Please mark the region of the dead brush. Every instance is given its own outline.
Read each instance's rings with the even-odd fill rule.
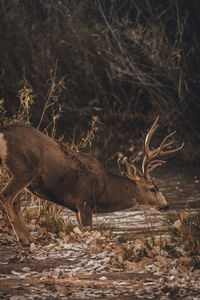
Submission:
[[[200,213],[190,213],[186,210],[178,214],[174,215],[167,214],[167,230],[163,230],[163,232],[157,232],[154,220],[149,219],[146,215],[147,229],[144,235],[146,248],[151,252],[158,251],[161,253],[163,250],[168,252],[169,257],[177,258],[185,255],[191,258],[195,267],[200,267]]]
[[[71,140],[71,144],[69,145],[71,150],[74,151],[78,152],[82,150],[82,151],[88,149],[88,148],[91,149],[93,141],[94,141],[96,134],[99,130],[102,125],[102,124],[99,119],[98,116],[93,116],[91,124],[91,127],[86,134],[84,138],[84,135],[78,143],[76,141],[76,137],[75,132],[74,130],[73,137]]]
[[[187,211],[182,211],[178,217],[178,221],[174,222],[173,218],[170,215],[168,223],[169,232],[171,236],[172,239],[177,246],[183,246],[183,248],[187,251],[188,255],[194,257],[195,261],[197,258],[200,265],[200,259],[199,255],[200,251],[200,212],[194,214],[190,213]]]
[[[62,208],[55,204],[47,203],[47,201],[42,201],[25,190],[21,195],[22,208],[26,219],[28,220],[32,217],[35,221],[35,224],[40,226],[48,232],[57,233],[64,230],[65,223],[63,217],[62,212]],[[26,124],[30,124],[31,114],[31,109],[34,102],[34,97],[33,91],[30,85],[26,81],[24,86],[18,93],[19,107],[12,117],[8,118],[3,99],[0,100],[1,125],[3,126],[16,123]],[[63,87],[63,82],[62,80],[58,82],[56,80],[56,67],[51,81],[50,90],[41,116],[40,121],[38,126],[40,126],[44,118],[45,114],[50,107],[52,109],[51,114],[52,122],[48,125],[52,127],[52,135],[55,135],[55,122],[57,119],[57,115],[53,108],[58,105],[58,97]],[[0,168],[0,191],[9,181],[9,176],[5,169]],[[9,223],[6,217],[5,218],[4,222],[5,228]],[[6,214],[2,214],[3,219]],[[45,127],[45,132],[47,129]]]
[[[145,221],[146,229],[144,233],[144,238],[146,247],[150,250],[153,249],[154,246],[158,246],[158,244],[161,250],[163,248],[165,244],[165,240],[164,235],[166,232],[166,230],[163,225],[165,224],[162,224],[162,228],[158,227],[157,223],[158,221],[156,217],[157,216],[148,215],[145,210],[144,213],[144,217]]]
[[[22,209],[26,219],[27,220],[33,219],[31,229],[33,232],[35,227],[39,227],[41,234],[49,233],[58,234],[61,232],[69,233],[73,231],[75,224],[70,219],[65,217],[68,213],[63,214],[63,207],[38,198],[27,191],[25,189],[20,196],[22,205]],[[15,123],[30,124],[31,114],[31,106],[32,106],[34,97],[32,88],[25,84],[23,89],[20,90],[18,95],[19,101],[19,110],[10,118],[6,118],[6,111],[4,107],[4,101],[0,99],[0,111],[3,117],[1,123],[3,126]],[[56,121],[59,117],[61,112],[61,107],[59,106],[58,99],[60,93],[63,87],[63,81],[56,81],[56,67],[51,80],[50,90],[41,116],[38,127],[40,127],[45,117],[45,114],[51,110],[50,114],[52,119],[49,124],[44,130],[48,134],[47,129],[51,131],[51,136],[55,137],[56,131]],[[81,149],[91,148],[95,135],[98,130],[98,126],[100,123],[97,117],[93,117],[90,130],[85,135],[77,145],[75,142],[75,136],[70,145],[65,147],[70,147],[77,152]],[[9,181],[9,177],[6,170],[0,169],[0,183],[1,181],[0,191]],[[7,228],[7,218],[5,217],[5,222],[3,219],[3,223]],[[1,215],[6,217],[6,213]]]
[[[30,210],[27,210],[26,219],[30,219],[34,218],[36,224],[43,228],[48,232],[54,233],[58,234],[60,231],[64,231],[65,224],[61,211],[63,210],[60,206],[52,204],[42,200],[43,203],[41,205],[41,200],[37,199],[39,205],[35,206],[35,209],[32,210],[32,213],[30,213]]]

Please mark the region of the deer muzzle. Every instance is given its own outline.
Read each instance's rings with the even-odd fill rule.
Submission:
[[[169,208],[169,206],[165,198],[161,192],[159,192],[159,203],[158,207],[160,211],[167,211]]]
[[[169,209],[169,205],[167,204],[166,206],[160,207],[159,208],[160,211],[167,211]]]

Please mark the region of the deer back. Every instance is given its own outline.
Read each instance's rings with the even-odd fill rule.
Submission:
[[[81,154],[67,149],[64,145],[42,133],[31,126],[21,125],[12,125],[1,130],[1,145],[0,155],[6,168],[11,176],[21,176],[19,175],[28,176],[31,172],[32,176],[30,184],[28,187],[33,193],[39,196],[70,208],[76,210],[75,205],[71,199],[69,202],[69,198],[77,200],[80,196],[84,198],[83,193],[87,194],[85,197],[92,197],[89,194],[100,192],[102,186],[104,186],[104,170],[100,164],[96,159],[85,154]]]

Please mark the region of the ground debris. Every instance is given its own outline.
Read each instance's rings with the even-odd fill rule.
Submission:
[[[11,238],[0,238],[0,298],[3,299],[21,300],[26,299],[93,299],[97,298],[102,299],[106,297],[112,299],[116,298],[131,297],[134,299],[164,299],[200,299],[200,271],[192,263],[191,258],[185,256],[185,252],[181,247],[177,247],[176,252],[176,258],[170,257],[169,252],[160,247],[160,240],[154,242],[154,246],[149,247],[150,241],[136,240],[132,242],[119,243],[117,239],[107,232],[91,231],[82,232],[79,228],[75,227],[72,235],[60,234],[59,237],[53,234],[50,242],[41,243],[36,240],[36,243],[29,248],[24,248],[18,244]]]

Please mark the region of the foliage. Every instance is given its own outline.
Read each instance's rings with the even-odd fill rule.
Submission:
[[[200,251],[200,214],[198,213],[193,214],[186,211],[184,211],[179,214],[178,222],[174,223],[172,216],[171,218],[170,216],[168,224],[169,226],[169,230],[171,234],[172,238],[176,244],[177,245],[183,245],[184,249],[188,251],[191,256],[195,257],[199,255]]]
[[[24,87],[24,88],[19,91],[20,108],[18,110],[16,118],[20,123],[30,124],[31,114],[31,107],[33,103],[33,101],[32,88],[25,86]]]
[[[86,150],[94,141],[96,126],[92,117],[102,121],[104,129],[96,139],[99,151],[94,147],[96,156],[103,160],[113,158],[118,151],[123,151],[127,155],[134,150],[141,149],[147,128],[158,113],[163,123],[163,130],[175,126],[178,130],[178,138],[186,142],[182,157],[185,161],[198,162],[200,158],[199,133],[199,72],[200,64],[199,15],[199,0],[168,1],[140,0],[120,1],[115,0],[75,1],[66,0],[30,1],[0,0],[0,111],[0,125],[16,121],[30,123],[53,136],[64,136],[72,140],[72,148]],[[187,235],[193,242],[195,227],[189,221],[178,241],[183,243]],[[48,208],[52,212],[54,208]]]
[[[104,160],[111,157],[119,150],[127,153],[133,148],[137,150],[143,142],[144,134],[154,118],[159,114],[164,125],[163,131],[172,126],[178,128],[179,139],[185,141],[185,148],[181,157],[188,161],[199,161],[199,132],[198,128],[199,120],[199,49],[199,20],[198,16],[199,4],[198,0],[186,1],[172,1],[166,0],[161,3],[153,0],[143,1],[138,0],[122,1],[99,0],[91,1],[72,1],[68,0],[54,1],[10,1],[0,0],[0,65],[1,69],[0,96],[4,100],[7,113],[1,116],[8,117],[13,117],[16,113],[18,105],[16,98],[17,91],[23,88],[25,81],[31,86],[36,94],[31,114],[31,121],[36,128],[40,122],[43,111],[48,107],[48,111],[43,120],[43,127],[47,128],[51,117],[47,116],[51,108],[50,104],[53,98],[47,101],[51,84],[50,78],[56,66],[57,82],[62,80],[65,87],[60,93],[59,105],[56,110],[55,115],[62,113],[61,117],[57,120],[57,132],[71,139],[76,128],[76,135],[81,137],[82,132],[88,130],[93,115],[97,115],[104,125],[104,132],[98,137],[99,157]]]
[[[91,124],[91,127],[86,134],[86,136],[81,138],[80,142],[76,143],[76,137],[74,132],[73,139],[71,139],[70,147],[72,151],[76,151],[77,152],[81,151],[85,151],[89,148],[90,150],[92,147],[92,143],[96,137],[96,133],[98,132],[99,128],[102,124],[99,120],[97,116],[93,116]]]
[[[24,192],[22,196],[22,203],[24,199],[26,202],[24,211],[27,218],[34,212],[26,208],[31,205],[33,200],[39,204],[35,212],[37,219],[38,224],[46,228],[47,231],[53,232],[57,233],[63,230],[65,223],[63,217],[61,213],[62,209],[58,205],[52,204],[46,201],[41,202],[37,197],[31,197],[31,194],[28,192]],[[34,100],[33,92],[32,88],[26,85],[19,92],[19,107],[15,114],[11,117],[6,117],[6,111],[4,105],[4,100],[0,100],[0,112],[3,114],[2,123],[1,125],[4,126],[16,123],[26,124],[30,124],[31,114],[31,108],[34,103],[33,98]],[[51,134],[54,135],[56,130],[55,123],[59,116],[61,110],[58,103],[58,99],[60,92],[63,87],[63,81],[56,82],[55,72],[52,78],[50,90],[43,109],[38,127],[40,127],[47,112],[50,107],[53,110],[49,114],[52,120],[45,129],[46,132],[48,127],[52,128]],[[0,190],[2,190],[9,181],[10,179],[7,173],[4,169],[0,167]],[[59,108],[59,113],[55,111],[57,105]]]
[[[24,191],[21,198],[24,208],[23,210],[26,218],[30,223],[31,219],[36,220],[36,225],[40,226],[47,232],[58,233],[66,231],[67,232],[71,232],[75,226],[71,219],[65,220],[63,216],[63,207],[54,204],[31,195],[28,191]],[[51,108],[51,113],[48,114],[49,123],[44,130],[48,135],[48,129],[51,128],[51,135],[55,137],[56,133],[56,120],[58,120],[62,111],[59,101],[59,97],[60,93],[63,88],[63,80],[57,81],[55,71],[52,77],[50,89],[39,121],[38,128],[42,125],[47,113]],[[16,123],[30,124],[31,112],[34,97],[32,88],[25,85],[24,88],[19,91],[19,107],[15,114],[12,118],[5,117],[6,113],[3,100],[0,101],[0,110],[4,115],[2,122],[3,126]],[[101,124],[96,116],[92,119],[91,129],[86,134],[78,145],[75,144],[75,138],[71,143],[71,148],[76,151],[87,148],[88,144],[90,148],[91,148],[95,135]],[[0,192],[10,179],[6,170],[0,167]],[[31,207],[36,207],[33,209],[29,208]]]
[[[152,222],[147,224],[148,228],[145,234],[145,246],[148,251],[153,251],[157,248],[162,254],[165,250],[166,255],[172,258],[181,258],[184,264],[190,267],[195,266],[193,267],[200,268],[200,255],[199,257],[200,249],[200,213],[190,213],[186,210],[181,212],[176,214],[168,214],[166,219],[168,228],[167,229],[166,234],[156,232],[155,226]]]
[[[0,112],[2,117],[1,120],[1,125],[4,126],[11,124],[17,123],[26,124],[30,124],[31,114],[31,108],[34,102],[33,100],[34,98],[33,92],[32,88],[27,85],[23,85],[25,86],[18,92],[19,104],[17,111],[13,114],[12,118],[7,117],[7,113],[5,107],[5,102],[3,98],[0,102]]]
[[[43,228],[44,228],[47,233],[49,232],[58,234],[60,231],[64,231],[66,226],[65,222],[62,215],[62,208],[57,205],[52,204],[46,201],[43,201],[43,203],[40,202],[38,207],[35,206],[35,209],[29,209],[31,208],[25,210],[25,215],[28,222],[29,223],[33,220],[35,220],[36,224]]]

